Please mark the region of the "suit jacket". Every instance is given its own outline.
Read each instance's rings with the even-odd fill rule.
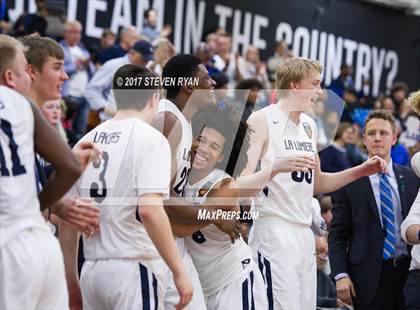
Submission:
[[[357,297],[354,301],[356,305],[368,305],[373,301],[377,291],[380,279],[383,252],[384,232],[381,225],[380,216],[369,177],[362,177],[332,194],[333,206],[333,217],[328,239],[330,263],[333,277],[341,273],[347,273],[355,286]],[[402,218],[405,219],[414,201],[419,189],[419,180],[411,168],[395,164],[393,166],[397,181],[401,205]]]

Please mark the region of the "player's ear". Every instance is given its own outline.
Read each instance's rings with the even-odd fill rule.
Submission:
[[[189,95],[190,96],[191,96],[194,90],[192,86],[188,85],[186,85],[182,86],[182,88],[183,92]]]
[[[33,64],[28,64],[26,69],[32,81],[33,80],[34,80],[36,75],[36,71],[37,71]]]
[[[14,82],[13,74],[12,70],[8,69],[6,70],[5,70],[2,77],[0,77],[0,81],[3,80],[4,84],[9,87],[13,89],[17,88],[15,87],[17,86],[15,80]]]

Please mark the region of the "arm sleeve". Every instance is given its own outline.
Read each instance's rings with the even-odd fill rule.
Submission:
[[[330,229],[330,233],[328,237],[329,252],[332,274],[333,277],[341,273],[348,273],[347,247],[351,232],[352,221],[351,216],[351,207],[347,196],[346,189],[345,187],[333,193],[332,197],[333,205],[332,212],[333,216]]]

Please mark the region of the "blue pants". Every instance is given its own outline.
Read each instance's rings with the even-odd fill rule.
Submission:
[[[405,305],[407,310],[419,310],[420,308],[420,270],[416,270],[414,271],[410,271],[406,282],[404,290],[405,300]]]

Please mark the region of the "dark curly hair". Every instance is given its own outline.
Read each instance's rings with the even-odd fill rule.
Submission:
[[[215,168],[218,168],[223,170],[234,178],[238,177],[246,166],[248,161],[247,152],[249,148],[249,129],[247,124],[245,121],[241,121],[241,115],[232,108],[228,107],[221,109],[215,106],[210,106],[199,111],[192,119],[192,127],[194,136],[198,136],[202,131],[204,127],[211,128],[219,132],[225,139],[224,146],[222,152],[224,156],[222,161],[218,163]]]

